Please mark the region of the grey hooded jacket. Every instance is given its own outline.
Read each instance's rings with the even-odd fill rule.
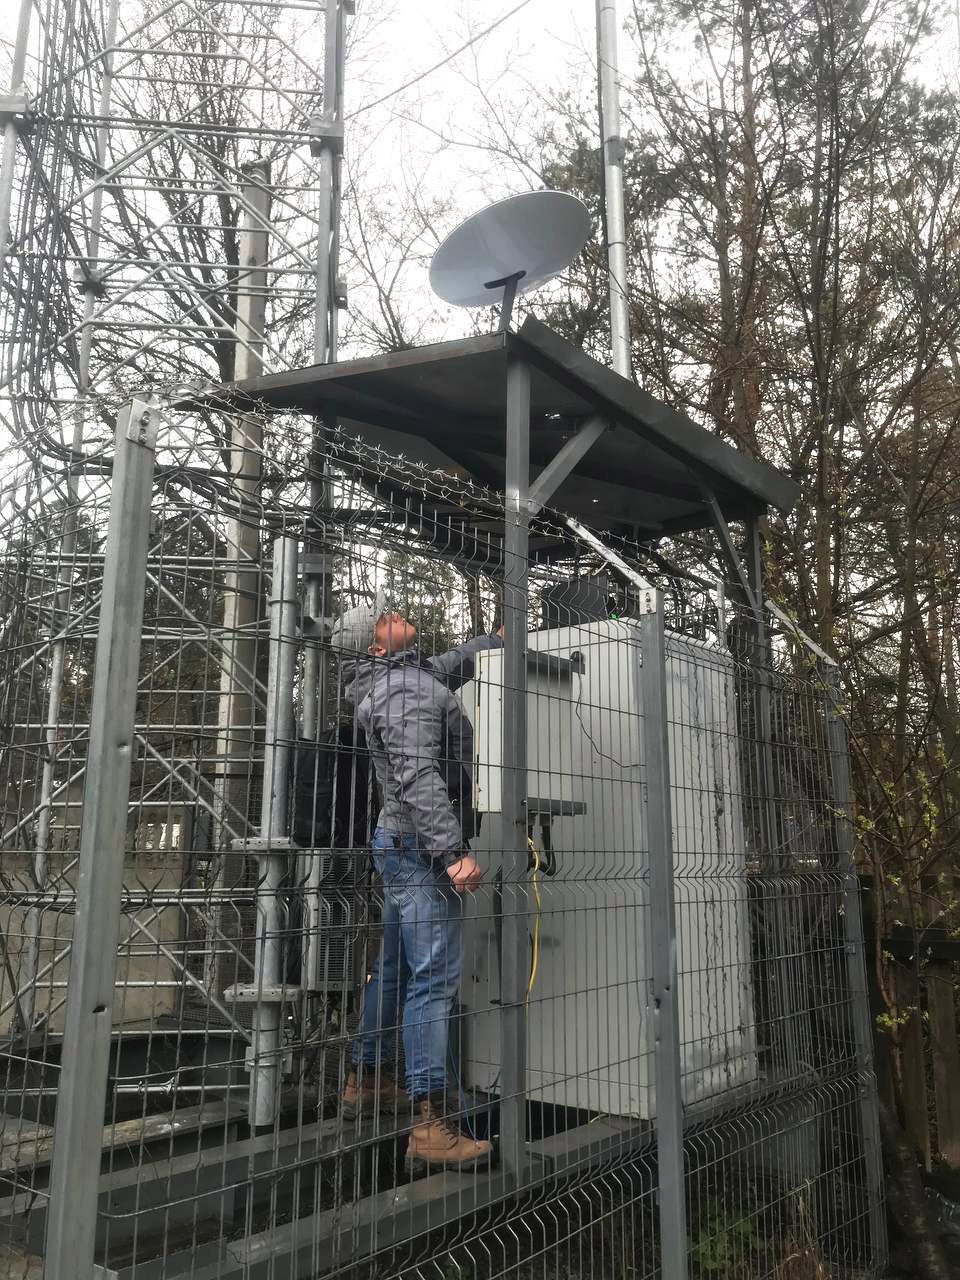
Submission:
[[[414,834],[420,851],[444,864],[454,861],[464,848],[464,838],[454,798],[470,791],[473,765],[473,733],[453,691],[473,676],[476,653],[503,646],[498,636],[479,636],[445,653],[422,660],[415,647],[385,658],[360,659],[344,678],[344,697],[355,707],[358,726],[363,730],[384,803],[377,824],[392,834]]]

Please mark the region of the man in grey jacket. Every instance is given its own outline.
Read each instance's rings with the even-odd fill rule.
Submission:
[[[353,1066],[341,1098],[344,1115],[412,1103],[415,1121],[407,1151],[408,1168],[476,1168],[490,1159],[491,1144],[462,1133],[450,1114],[446,1103],[448,1020],[459,986],[463,952],[463,895],[479,887],[482,872],[470,853],[473,734],[453,691],[473,675],[475,654],[502,644],[502,635],[478,637],[444,654],[421,659],[416,647],[416,628],[378,598],[372,606],[349,610],[333,629],[332,642],[350,662],[344,673],[344,692],[364,733],[383,803],[370,849],[384,888],[382,948],[364,992],[360,1026],[353,1050]],[[396,1047],[401,1019],[407,1093],[400,1090],[395,1073]]]

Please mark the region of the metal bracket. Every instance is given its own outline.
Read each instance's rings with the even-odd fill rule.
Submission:
[[[576,653],[567,658],[540,650],[527,650],[526,659],[527,670],[542,678],[559,681],[570,680],[574,674],[580,675],[585,672],[586,665],[582,654]]]
[[[301,622],[301,634],[304,638],[323,641],[329,639],[333,624],[335,620],[331,617],[315,617],[304,615]]]
[[[551,798],[529,797],[525,803],[528,814],[540,816],[574,816],[581,815],[587,812],[587,807],[584,802]]]
[[[839,664],[828,654],[810,637],[783,611],[773,602],[768,598],[763,601],[767,611],[780,621],[784,628],[811,651],[816,657],[830,666],[835,667]]]
[[[313,116],[308,122],[311,156],[320,157],[325,150],[331,150],[335,156],[342,156],[344,147],[344,122],[323,116]]]
[[[601,416],[593,416],[583,423],[563,445],[551,461],[545,466],[536,479],[529,486],[527,498],[528,510],[533,514],[537,513],[574,469],[592,446],[608,428],[608,423]]]
[[[223,993],[224,1002],[238,1004],[273,1004],[292,1003],[298,1001],[302,994],[302,988],[281,984],[272,985],[252,983],[236,983],[226,988]]]
[[[156,449],[159,421],[159,417],[155,400],[151,397],[146,399],[134,398],[126,409],[128,417],[124,431],[125,438],[152,451]]]
[[[606,157],[607,163],[614,165],[622,165],[624,161],[626,153],[626,148],[624,140],[619,137],[611,137],[606,140],[605,145]]]
[[[639,604],[641,612],[646,614],[659,612],[661,605],[660,592],[648,582],[621,557],[605,545],[597,535],[572,517],[567,517],[565,522],[574,534],[588,545],[603,559],[639,589]]]
[[[85,262],[76,269],[75,278],[79,291],[84,294],[91,294],[96,298],[101,298],[105,296],[107,291],[105,285],[103,272],[93,270]]]
[[[250,837],[246,839],[236,839],[231,841],[231,847],[234,852],[247,853],[287,853],[299,848],[291,837]]]
[[[29,96],[25,93],[0,95],[0,123],[4,128],[9,124],[13,125],[18,134],[26,134],[32,131],[36,117],[36,112],[32,109]]]
[[[745,571],[731,536],[725,519],[715,496],[711,490],[703,487],[701,491],[704,503],[708,510],[720,543],[721,550],[725,560],[740,589],[744,594],[747,602],[755,611],[758,606],[758,600]]]
[[[306,577],[314,576],[319,577],[327,576],[331,572],[332,566],[332,557],[324,552],[308,552],[301,554],[299,560],[299,569],[301,574]]]

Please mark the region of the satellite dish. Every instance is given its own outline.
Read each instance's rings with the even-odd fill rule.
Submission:
[[[432,259],[429,276],[432,290],[447,303],[468,307],[490,305],[502,293],[500,330],[507,329],[515,296],[536,288],[558,275],[577,255],[589,237],[591,229],[589,212],[581,200],[566,193],[544,189],[499,201],[470,216],[447,236]]]

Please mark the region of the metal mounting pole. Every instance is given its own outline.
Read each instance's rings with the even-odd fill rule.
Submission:
[[[530,368],[512,355],[508,359],[506,413],[506,471],[503,616],[504,635],[503,688],[503,841],[501,1045],[501,1161],[505,1174],[517,1185],[522,1184],[526,1163],[526,987],[529,968],[528,891],[527,739],[526,654],[528,619],[528,574],[529,518],[527,495],[529,480]]]
[[[322,115],[311,122],[315,136],[311,144],[312,153],[319,158],[317,252],[316,274],[314,360],[318,363],[334,361],[337,343],[337,282],[339,235],[340,170],[343,145],[343,92],[345,53],[345,0],[325,0],[325,26],[323,104]]]
[[[314,326],[314,360],[318,363],[333,363],[337,356],[337,283],[339,248],[340,174],[343,140],[343,92],[345,57],[345,10],[343,0],[325,0],[325,21],[323,114],[311,123],[317,136],[311,143],[312,153],[319,158],[317,237]],[[321,704],[325,702],[320,651],[316,646],[308,646],[305,656],[301,724],[303,738],[314,739],[323,717]],[[312,426],[311,505],[327,509],[331,500],[331,487],[322,449],[326,425],[323,419],[315,419]],[[311,618],[328,614],[329,573],[306,574],[305,614]]]
[[[848,735],[840,709],[839,669],[831,663],[820,662],[819,671],[825,687],[827,745],[830,756],[830,776],[833,806],[836,814],[837,849],[844,886],[843,899],[843,927],[846,941],[848,996],[860,1076],[859,1093],[863,1156],[866,1174],[872,1256],[879,1259],[885,1255],[887,1237],[882,1190],[882,1151],[873,1052],[873,1032],[865,968],[866,962],[859,885],[854,857]]]
[[[670,726],[667,695],[667,653],[662,600],[657,592],[656,609],[640,618],[643,751],[647,798],[647,844],[649,852],[650,903],[649,907],[653,994],[652,1012],[661,1264],[661,1280],[688,1280],[686,1213],[683,1152],[683,1104],[681,1086],[680,994],[678,986],[673,834],[670,771]]]
[[[341,168],[344,132],[345,27],[347,7],[343,0],[325,0],[325,24],[323,114],[315,124],[317,136],[311,148],[319,160],[319,188],[314,339],[314,361],[330,363],[336,361],[338,338],[338,292]],[[304,893],[305,927],[302,948],[302,983],[309,991],[318,988],[323,981],[318,933],[321,919],[320,898],[324,859],[314,854],[303,857],[298,875]],[[324,657],[318,644],[305,646],[301,708],[301,735],[311,741],[328,728]],[[336,419],[315,419],[312,425],[311,478],[311,508],[329,511],[333,499],[331,479],[322,446],[328,430],[336,425]],[[305,615],[312,618],[329,616],[332,581],[327,547],[312,547],[308,540],[304,550],[313,550],[321,565],[319,572],[305,573]]]
[[[247,816],[256,713],[253,693],[257,653],[255,629],[259,612],[259,495],[262,465],[262,426],[254,414],[242,414],[231,420],[230,471],[232,484],[247,509],[226,525],[227,554],[237,565],[225,575],[223,631],[218,719],[215,841],[218,848],[229,847],[224,824],[236,827],[237,814]],[[242,194],[244,210],[239,240],[240,272],[237,295],[235,377],[252,377],[262,372],[268,281],[266,269],[269,254],[270,166],[265,160],[246,165]],[[212,990],[220,985],[215,942],[209,935],[204,966],[205,985]],[[213,889],[224,888],[228,879],[226,865],[220,864]],[[212,922],[215,934],[219,913],[215,907]]]
[[[298,585],[298,544],[295,538],[281,537],[274,542],[270,610],[269,664],[260,840],[256,842],[258,870],[256,909],[256,946],[254,971],[249,1122],[253,1128],[273,1124],[278,1111],[281,1068],[281,1018],[283,1005],[294,993],[284,987],[283,950],[288,916],[282,897],[282,886],[290,854],[290,843],[287,833],[288,809],[289,755],[294,732],[293,693],[297,657]]]
[[[57,1098],[45,1269],[46,1280],[88,1280],[93,1272],[99,1170],[112,1026],[131,765],[135,752],[133,741],[157,425],[156,410],[148,401],[134,400],[120,415],[117,431],[91,712],[88,764],[84,789],[75,918],[60,1079]]]
[[[484,287],[490,290],[502,289],[498,332],[507,332],[510,328],[519,282],[527,274],[524,270],[486,283]]]
[[[624,144],[620,134],[619,79],[617,39],[619,25],[616,0],[597,0],[597,37],[600,89],[605,214],[607,241],[611,343],[614,369],[626,379],[632,376],[630,345],[629,312],[626,293],[627,283],[626,235],[622,168],[624,157]]]

